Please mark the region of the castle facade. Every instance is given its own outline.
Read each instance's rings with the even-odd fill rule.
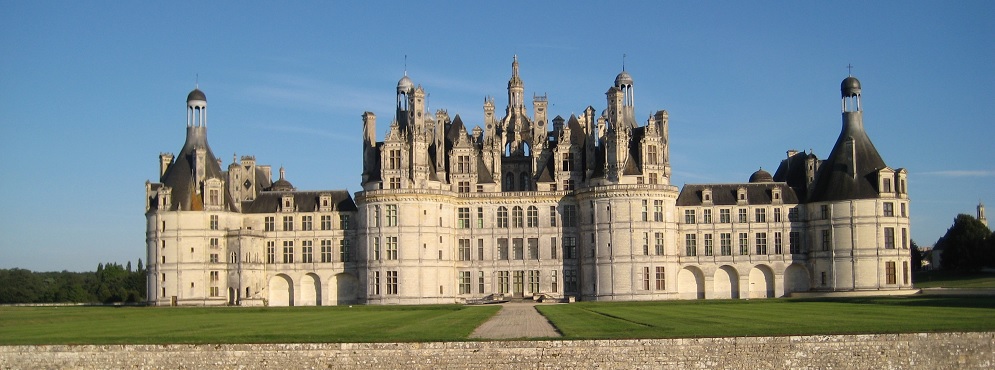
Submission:
[[[363,113],[362,190],[353,195],[343,190],[301,191],[292,186],[282,169],[274,182],[271,167],[258,164],[252,156],[237,157],[224,171],[208,144],[206,95],[197,88],[187,96],[187,139],[179,154],[160,154],[160,181],[146,183],[148,302],[154,305],[296,305],[461,303],[518,297],[527,299],[638,300],[784,297],[795,292],[892,293],[911,290],[907,170],[888,168],[863,129],[859,80],[850,76],[841,85],[843,130],[825,161],[810,153],[789,151],[773,175],[761,169],[742,183],[671,185],[668,111],[659,110],[640,124],[634,115],[634,79],[623,69],[606,93],[606,109],[585,108],[579,116],[549,118],[547,96],[533,96],[529,114],[516,56],[507,88],[507,107],[498,117],[493,97],[484,99],[482,123],[469,129],[461,117],[442,110],[426,112],[425,90],[405,75],[397,84],[395,112],[380,141],[374,112]]]

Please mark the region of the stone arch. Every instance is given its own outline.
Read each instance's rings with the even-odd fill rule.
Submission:
[[[269,281],[268,288],[268,306],[294,306],[294,287],[293,280],[288,275],[282,274],[274,275]]]
[[[335,274],[333,278],[334,286],[330,287],[330,293],[329,302],[338,305],[343,305],[358,303],[358,292],[359,284],[358,279],[354,275],[346,273]]]
[[[809,271],[802,264],[795,263],[788,266],[784,273],[784,278],[785,294],[788,295],[793,292],[803,292],[811,289],[810,283],[811,281],[811,277]]]
[[[733,266],[724,265],[717,269],[713,278],[713,298],[722,299],[736,299],[740,298],[739,284],[740,284],[739,274]]]
[[[308,273],[303,276],[300,282],[300,300],[299,304],[302,306],[321,306],[321,287],[320,278],[316,275],[312,273]]]
[[[704,277],[702,272],[698,267],[692,266],[686,266],[678,272],[677,281],[678,292],[681,299],[704,299]]]
[[[763,265],[756,265],[750,270],[749,277],[749,298],[770,298],[774,297],[774,285],[773,272],[769,266]]]

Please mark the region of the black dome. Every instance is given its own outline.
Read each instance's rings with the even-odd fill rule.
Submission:
[[[847,97],[856,96],[860,94],[861,89],[861,85],[858,79],[852,76],[850,76],[842,81],[841,86],[841,91],[842,97]]]
[[[768,172],[762,169],[760,169],[752,174],[749,179],[749,183],[766,182],[773,182],[772,175]]]
[[[187,99],[188,103],[190,101],[198,100],[202,101],[206,101],[206,96],[203,91],[202,91],[198,89],[195,89],[189,93]]]

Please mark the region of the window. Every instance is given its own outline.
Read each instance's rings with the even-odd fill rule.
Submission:
[[[645,222],[646,221],[648,221],[648,201],[646,200],[642,200],[641,209],[641,220]]]
[[[218,230],[219,228],[219,219],[218,215],[210,215],[210,229],[213,230]]]
[[[529,270],[528,277],[528,293],[534,294],[539,293],[540,289],[539,290],[540,280],[540,270]]]
[[[276,251],[275,242],[273,241],[267,241],[267,262],[268,264],[272,264],[276,263]]]
[[[756,234],[756,255],[767,255],[767,232],[760,232]]]
[[[477,228],[483,228],[484,226],[484,214],[483,207],[478,207],[477,210]]]
[[[371,280],[371,290],[370,290],[373,295],[379,295],[380,293],[380,278],[381,276],[380,271],[374,271],[373,276]]]
[[[686,238],[685,247],[686,248],[685,255],[688,256],[696,256],[697,254],[696,244],[697,239],[695,234],[686,234]]]
[[[649,233],[643,233],[643,247],[642,245],[643,251],[643,255],[649,255]]]
[[[528,258],[531,260],[539,260],[539,245],[538,238],[527,238],[528,246]]]
[[[907,217],[907,211],[906,204],[904,203],[900,203],[900,213],[901,217]]]
[[[479,270],[478,275],[478,293],[482,295],[485,291],[485,287],[484,272]]]
[[[320,217],[320,229],[323,230],[330,230],[332,229],[331,224],[331,216],[329,215],[323,215],[321,216]]]
[[[210,263],[218,263],[219,261],[219,254],[215,253],[211,253],[209,257],[210,259]]]
[[[788,211],[788,220],[791,221],[800,221],[799,216],[798,208],[790,208]]]
[[[514,253],[514,260],[524,260],[524,242],[522,238],[514,238],[512,241]]]
[[[573,169],[573,153],[569,152],[565,153],[563,153],[561,166],[563,171],[572,171]]]
[[[294,229],[293,217],[291,216],[284,216],[283,219],[283,231],[293,231]]]
[[[385,238],[386,257],[387,260],[398,260],[398,241],[396,236],[389,236]]]
[[[373,258],[373,260],[381,260],[381,252],[380,237],[373,237],[373,242],[372,242],[370,254]],[[331,253],[331,245],[329,240],[329,253]]]
[[[555,237],[551,237],[550,240],[550,258],[553,259],[557,259],[558,257],[558,250],[559,246],[557,242],[557,238]]]
[[[377,205],[373,207],[373,211],[371,215],[372,217],[369,224],[374,227],[379,227],[381,226],[380,222],[381,216],[381,209],[379,205]],[[330,227],[330,216],[329,218],[329,229]]]
[[[696,219],[694,210],[685,210],[685,224],[695,224]]]
[[[350,243],[349,239],[340,239],[340,262],[347,262],[351,261],[350,247]]]
[[[401,150],[397,149],[393,149],[388,151],[388,169],[401,169]]]
[[[782,239],[782,233],[780,232],[775,232],[774,234],[775,254],[783,254]]]
[[[508,245],[508,238],[498,238],[497,241],[497,260],[509,260]]]
[[[477,247],[478,251],[478,259],[480,260],[484,260],[484,240],[482,239],[478,239]]]
[[[821,231],[822,237],[821,243],[823,251],[827,251],[831,249],[830,248],[832,241],[831,237],[831,233],[829,229],[825,229]]]
[[[390,177],[389,180],[389,189],[400,189],[400,178],[398,177]]]
[[[664,233],[658,232],[657,231],[654,235],[655,239],[655,254],[659,256],[665,255],[664,254]]]
[[[524,278],[525,276],[524,271],[519,270],[513,272],[513,293],[523,293]]]
[[[749,242],[748,233],[739,233],[739,254],[742,255],[748,255],[749,253]]]
[[[894,203],[890,202],[884,202],[883,205],[883,216],[888,217],[893,217],[894,215]]]
[[[755,222],[761,223],[765,223],[766,221],[766,209],[762,208],[757,208],[759,209],[755,209]]]
[[[900,230],[902,231],[901,240],[901,245],[903,249],[907,249],[909,248],[908,241],[908,231],[905,227]]]
[[[655,269],[655,289],[659,291],[666,290],[665,267],[661,266],[657,266]]]
[[[884,227],[884,241],[885,249],[895,249],[895,229],[892,227]]]
[[[708,224],[712,223],[712,210],[710,209],[704,209],[702,213],[703,213],[703,215],[702,222]]]
[[[504,294],[509,293],[510,289],[510,271],[498,271],[498,293]]]
[[[538,215],[538,211],[537,207],[533,206],[529,206],[527,210],[527,227],[539,227]]]
[[[789,234],[789,250],[791,254],[801,254],[800,236],[800,232],[795,231],[791,231]]]
[[[497,228],[508,228],[508,212],[506,207],[502,206],[498,207],[497,214]]]
[[[782,222],[782,215],[781,208],[774,208],[773,212],[773,222]]]
[[[903,284],[908,285],[909,283],[909,266],[908,261],[903,261]]]
[[[731,233],[720,233],[720,255],[727,256],[731,255]]]
[[[897,284],[895,262],[889,260],[886,264],[886,284]]]
[[[573,180],[571,179],[565,179],[563,182],[563,189],[564,191],[568,191],[573,190]]]
[[[577,215],[576,206],[572,205],[564,205],[563,208],[563,227],[577,227]]]
[[[825,220],[830,218],[830,210],[828,205],[821,205],[820,208],[820,213],[821,219]]]
[[[294,250],[293,241],[283,241],[283,263],[294,263]]]
[[[887,192],[888,193],[892,192],[892,183],[891,179],[887,178],[883,179],[883,192]]]
[[[386,294],[391,295],[397,295],[399,291],[398,286],[398,271],[386,271]]]
[[[654,165],[658,164],[658,160],[657,147],[654,145],[648,145],[647,148],[647,164]]]
[[[471,258],[471,254],[470,239],[458,239],[458,257],[460,261],[469,261]]]
[[[551,291],[554,292],[554,293],[558,291],[558,286],[557,271],[555,270],[551,270],[550,278],[551,286]]]
[[[321,240],[320,245],[320,262],[324,263],[328,263],[332,262],[332,249],[331,240]]]
[[[275,231],[275,217],[271,216],[268,216],[264,218],[264,231]]]
[[[577,271],[570,269],[566,269],[563,271],[564,279],[564,292],[577,292]]]
[[[738,212],[738,222],[743,223],[744,223],[748,222],[747,210],[745,209],[739,209]]]
[[[340,229],[345,230],[349,229],[350,227],[350,215],[346,214],[340,214],[339,219],[340,217]]]
[[[513,227],[518,228],[522,228],[524,224],[523,221],[523,211],[521,207],[515,206],[512,210],[512,217]]]
[[[456,173],[470,173],[470,156],[466,155],[459,155],[456,159]]]
[[[470,227],[470,207],[459,207],[457,211],[457,228],[464,229]]]
[[[471,294],[471,278],[470,271],[459,271],[459,294]]]
[[[386,216],[385,223],[387,227],[394,226],[398,226],[398,212],[397,205],[386,205]]]
[[[305,240],[301,242],[302,249],[301,262],[304,263],[313,263],[313,241]]]
[[[563,253],[564,259],[576,259],[576,237],[563,237]]]
[[[704,234],[703,237],[704,248],[704,252],[705,256],[712,256],[713,254],[713,243],[712,234]]]
[[[658,177],[657,173],[649,173],[649,184],[654,185],[658,184]]]
[[[313,216],[302,216],[301,219],[302,225],[301,230],[304,231],[308,231],[312,230],[313,220]]]
[[[731,220],[730,209],[720,209],[720,223],[731,223]]]
[[[219,248],[219,238],[210,238],[209,241],[209,246],[211,249],[215,249]]]
[[[643,267],[642,278],[643,284],[642,289],[645,290],[650,290],[650,278],[651,280],[650,271],[650,267]]]
[[[458,193],[469,193],[470,191],[470,182],[468,181],[459,181],[457,184],[457,189]]]
[[[654,221],[656,222],[660,222],[664,221],[663,216],[663,201],[661,200],[654,200]]]
[[[209,197],[208,201],[210,205],[220,205],[220,191],[216,189],[213,189],[209,190]]]
[[[550,227],[556,227],[557,225],[557,211],[556,206],[549,206],[549,211]]]

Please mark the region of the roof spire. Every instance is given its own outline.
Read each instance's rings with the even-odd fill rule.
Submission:
[[[848,64],[847,66],[848,70],[848,76],[851,77],[852,77],[852,68],[853,68],[852,64]]]
[[[404,76],[407,76],[407,56],[405,53],[404,60]]]
[[[622,71],[625,71],[625,60],[627,55],[624,53],[623,52],[622,61]]]
[[[195,73],[195,89],[199,89],[199,73]]]

